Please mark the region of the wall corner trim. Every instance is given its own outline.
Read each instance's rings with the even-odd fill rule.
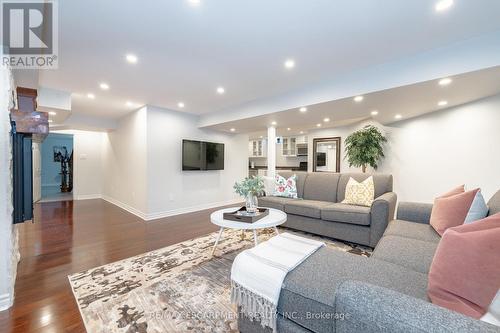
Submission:
[[[102,195],[102,199],[123,209],[130,213],[131,213],[144,220],[146,220],[146,216],[147,214],[131,206],[113,198],[106,195]]]
[[[149,221],[167,217],[172,216],[194,212],[218,207],[222,206],[242,204],[242,199],[240,198],[230,200],[199,205],[187,207],[165,211],[153,213],[145,213],[131,206],[106,195],[102,195],[101,198],[106,201],[119,207],[135,215],[145,221]]]
[[[2,311],[6,310],[12,306],[13,304],[13,294],[8,293],[0,295],[0,311]]]
[[[146,214],[145,219],[147,221],[163,218],[171,216],[189,213],[223,206],[231,205],[235,204],[235,205],[243,203],[241,198],[234,199],[225,201],[223,201],[210,203],[193,206],[176,209],[154,213],[150,213]]]
[[[76,195],[74,198],[74,200],[82,200],[97,199],[101,199],[104,197],[100,194],[87,194],[85,195]]]

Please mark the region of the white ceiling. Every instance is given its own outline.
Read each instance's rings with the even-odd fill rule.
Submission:
[[[235,133],[250,133],[251,137],[266,136],[266,129],[275,120],[279,135],[293,135],[317,129],[317,124],[321,123],[321,128],[329,128],[349,125],[367,119],[372,118],[383,124],[388,124],[399,120],[394,117],[399,114],[403,120],[431,112],[448,108],[500,93],[500,66],[450,77],[453,81],[447,86],[439,86],[439,80],[433,80],[363,95],[363,101],[358,103],[351,97],[307,106],[307,112],[303,113],[296,108],[255,117],[223,123],[206,127],[229,133],[231,128],[235,128]],[[439,106],[437,102],[444,101],[449,103],[445,106]],[[379,111],[375,117],[370,114],[373,110]],[[330,122],[324,122],[324,118],[329,118]]]
[[[126,100],[177,110],[177,102],[182,101],[187,105],[182,111],[200,114],[230,109],[249,102],[261,100],[356,70],[406,57],[491,32],[500,30],[500,1],[494,0],[456,1],[449,11],[438,13],[434,11],[435,0],[393,0],[375,1],[331,0],[251,0],[201,0],[200,6],[192,6],[188,0],[148,1],[131,1],[74,0],[59,2],[59,70],[40,71],[39,86],[73,92],[72,111],[76,114],[118,118],[130,111],[125,105]],[[137,65],[130,65],[123,58],[129,51],[140,57]],[[290,71],[284,69],[283,63],[288,58],[294,58],[297,67]],[[100,91],[99,82],[107,82],[112,88],[108,91]],[[226,88],[226,94],[220,96],[214,91],[220,84]],[[90,91],[96,95],[95,101],[85,97]]]

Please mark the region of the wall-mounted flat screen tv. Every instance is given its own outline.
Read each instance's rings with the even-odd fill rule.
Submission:
[[[182,140],[182,171],[189,171],[212,170],[224,170],[224,144],[218,143],[190,140]]]

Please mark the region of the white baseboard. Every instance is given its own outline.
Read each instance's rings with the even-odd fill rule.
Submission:
[[[147,214],[131,206],[113,198],[106,195],[102,195],[101,197],[102,199],[111,203],[135,215],[144,220],[146,220],[146,216]]]
[[[8,294],[4,294],[0,295],[0,311],[3,311],[11,307],[13,303],[13,299],[11,294],[7,293]]]
[[[147,221],[166,217],[183,214],[194,212],[202,210],[209,209],[222,206],[237,204],[241,204],[242,199],[232,199],[232,200],[217,202],[210,203],[199,205],[182,208],[171,210],[161,212],[153,213],[146,214],[145,219]]]
[[[131,206],[113,198],[102,194],[101,198],[106,201],[119,207],[129,212],[146,221],[148,221],[167,217],[177,215],[195,212],[198,211],[223,206],[235,204],[241,204],[242,199],[234,199],[225,201],[209,203],[205,204],[199,205],[176,209],[161,212],[151,213],[145,213]]]
[[[102,195],[100,194],[91,194],[87,195],[76,195],[74,198],[74,200],[82,200],[97,199],[101,199],[102,197]]]

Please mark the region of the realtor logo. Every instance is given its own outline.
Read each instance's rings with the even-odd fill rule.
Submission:
[[[1,28],[2,43],[3,48],[2,57],[2,65],[6,65],[13,68],[30,69],[57,69],[57,5],[54,1],[38,0],[25,1],[19,0],[11,0],[9,1],[2,1],[1,12],[2,21]]]

